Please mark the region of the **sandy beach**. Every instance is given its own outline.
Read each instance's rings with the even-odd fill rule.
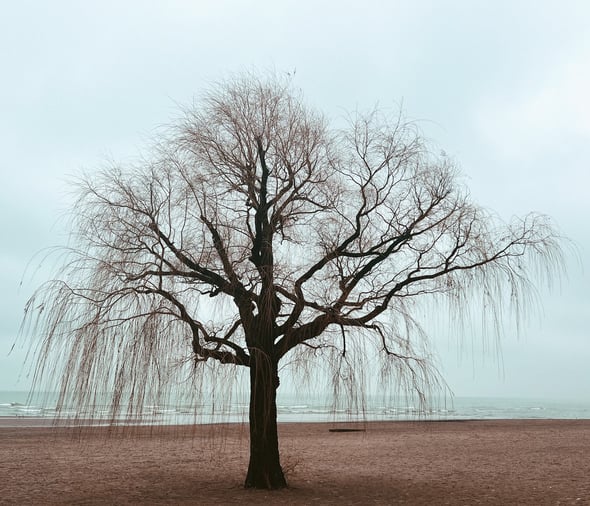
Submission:
[[[127,429],[92,428],[0,427],[0,504],[85,504],[89,505],[162,504],[437,504],[516,504],[523,505],[590,504],[590,420],[506,420],[502,421],[406,422],[368,423],[364,425],[291,423],[280,425],[282,461],[291,488],[275,492],[244,490],[242,486],[248,458],[247,425],[217,425],[150,427]],[[358,432],[331,432],[330,428],[363,428]]]

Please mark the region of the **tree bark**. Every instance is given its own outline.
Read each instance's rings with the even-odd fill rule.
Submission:
[[[250,460],[245,484],[245,488],[270,489],[286,488],[287,484],[280,463],[278,442],[277,421],[276,394],[279,383],[278,376],[278,368],[276,360],[268,354],[259,351],[252,354],[250,366],[250,394],[249,417],[250,439]]]

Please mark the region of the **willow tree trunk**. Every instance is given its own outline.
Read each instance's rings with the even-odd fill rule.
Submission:
[[[277,421],[276,394],[279,383],[276,361],[267,354],[260,352],[251,354],[250,373],[250,398],[249,411],[250,445],[250,458],[245,487],[263,489],[277,489],[286,487],[287,485],[280,463],[278,442]]]

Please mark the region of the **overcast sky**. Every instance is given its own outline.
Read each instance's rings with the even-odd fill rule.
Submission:
[[[590,296],[589,283],[590,225],[590,2],[567,0],[525,0],[283,1],[104,1],[4,1],[0,18],[0,169],[2,177],[0,188],[0,390],[28,389],[30,380],[22,366],[29,343],[20,343],[8,354],[17,336],[25,301],[47,274],[33,258],[42,248],[65,243],[67,235],[60,217],[69,205],[67,178],[83,169],[93,171],[108,158],[126,162],[143,150],[159,126],[179,116],[179,104],[191,103],[195,94],[228,73],[255,68],[295,73],[295,84],[303,89],[307,101],[333,118],[350,109],[401,104],[410,118],[422,120],[423,131],[460,164],[475,200],[507,219],[533,210],[551,215],[564,235],[575,244],[579,254],[568,257],[568,277],[551,292],[541,289],[542,311],[530,320],[518,339],[510,328],[502,339],[502,355],[484,351],[479,337],[465,336],[461,347],[448,332],[435,333],[434,343],[451,389],[458,395],[590,398]]]

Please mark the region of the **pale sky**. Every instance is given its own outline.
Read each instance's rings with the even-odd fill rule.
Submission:
[[[441,369],[455,395],[590,399],[590,295],[589,284],[590,226],[590,2],[567,0],[520,0],[258,1],[193,0],[80,2],[73,0],[3,2],[0,20],[0,175],[0,225],[2,230],[0,248],[0,390],[28,389],[30,378],[22,367],[29,343],[18,341],[13,352],[8,354],[17,336],[25,301],[48,274],[34,255],[44,248],[65,243],[67,239],[62,217],[70,202],[67,180],[81,170],[93,171],[108,159],[127,162],[145,150],[158,128],[179,116],[179,105],[192,103],[193,97],[225,74],[253,69],[295,72],[294,84],[302,88],[308,102],[334,119],[355,108],[402,105],[409,118],[421,120],[424,133],[459,163],[475,200],[507,219],[531,211],[547,213],[578,250],[568,257],[568,277],[551,292],[541,287],[542,310],[528,321],[519,338],[509,327],[501,341],[501,357],[484,347],[479,336],[464,335],[461,346],[446,329],[430,329]]]

